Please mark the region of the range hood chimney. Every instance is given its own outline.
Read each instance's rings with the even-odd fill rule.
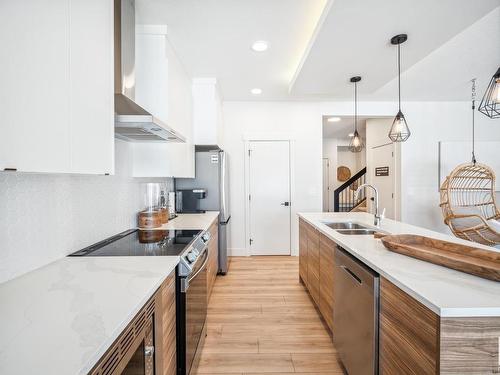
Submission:
[[[134,97],[133,84],[128,83],[130,87],[124,83],[124,76],[130,79],[133,74],[127,77],[125,73],[133,73],[135,61],[135,0],[114,0],[114,50],[115,106],[115,136],[120,139],[133,142],[186,142],[185,138],[179,134],[148,111],[133,101],[129,96]]]

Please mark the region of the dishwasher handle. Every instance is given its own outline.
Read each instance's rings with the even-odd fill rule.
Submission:
[[[361,285],[363,284],[363,283],[360,277],[359,277],[352,271],[347,267],[343,265],[339,266],[347,273],[358,283]]]

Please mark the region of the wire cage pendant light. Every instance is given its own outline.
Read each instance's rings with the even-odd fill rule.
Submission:
[[[391,45],[397,45],[398,49],[398,54],[397,52],[398,60],[398,112],[395,117],[388,135],[392,142],[404,142],[410,137],[411,133],[406,121],[405,117],[401,109],[401,67],[400,48],[401,44],[407,40],[407,35],[405,34],[395,35],[391,40]]]
[[[478,109],[480,112],[493,119],[500,117],[500,66],[493,76],[483,97],[481,101]]]
[[[357,126],[357,82],[361,81],[361,77],[355,76],[350,79],[350,82],[354,83],[354,114],[355,112],[354,121],[354,132],[348,147],[351,152],[357,153],[362,151],[364,147],[363,141],[358,131]]]

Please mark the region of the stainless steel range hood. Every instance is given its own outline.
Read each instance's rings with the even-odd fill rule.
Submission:
[[[123,62],[125,51],[128,58],[132,60],[132,67],[135,56],[135,17],[134,0],[115,0],[114,7],[115,13],[114,18],[115,22],[114,27],[115,65],[114,63],[115,75],[115,136],[120,139],[135,142],[186,142],[185,138],[145,109],[123,94]],[[129,9],[121,9],[127,5]]]

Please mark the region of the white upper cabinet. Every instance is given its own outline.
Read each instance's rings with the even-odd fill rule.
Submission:
[[[98,174],[114,172],[114,77],[113,48],[114,44],[113,25],[113,0],[72,0],[70,15],[70,94],[71,102],[70,113],[71,135],[71,164],[73,173],[81,173]]]
[[[191,80],[182,66],[168,40],[166,32],[166,26],[156,25],[138,25],[136,29],[135,62],[135,101],[162,121],[186,138],[186,143],[168,143],[164,142],[154,143],[137,143],[133,145],[134,155],[133,176],[138,177],[194,177],[194,153],[192,119],[192,101]]]
[[[1,1],[0,6],[0,33],[2,70],[0,68],[0,131],[0,170],[12,169],[25,172],[84,173],[98,174],[113,173],[113,115],[113,0],[25,0],[20,1]]]
[[[69,89],[70,85],[69,48],[69,2],[65,0],[29,0],[24,1],[0,1],[0,59],[1,63],[0,76],[0,170],[11,168],[21,171],[46,172],[68,172],[70,168],[70,131],[69,120],[70,106]]]
[[[193,81],[193,117],[194,143],[198,145],[217,145],[222,148],[222,133],[223,129],[222,104],[217,86],[217,82],[215,78],[195,78]]]

